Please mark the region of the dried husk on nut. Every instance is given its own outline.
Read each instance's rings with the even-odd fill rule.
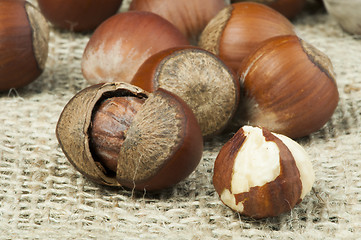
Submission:
[[[160,190],[174,185],[188,176],[197,166],[202,157],[203,141],[201,130],[192,111],[184,101],[177,96],[163,89],[159,89],[150,94],[139,88],[126,83],[107,83],[100,85],[94,85],[79,92],[65,107],[59,119],[56,131],[57,138],[63,151],[70,162],[74,165],[77,170],[90,179],[100,184],[112,186],[122,186],[130,189],[151,191]],[[124,132],[123,143],[119,145],[119,155],[115,156],[116,169],[107,169],[103,158],[96,153],[91,136],[94,115],[103,101],[115,97],[128,97],[131,96],[146,100],[135,115],[129,126]],[[105,140],[111,141],[111,138]]]
[[[56,135],[60,145],[64,153],[70,162],[77,170],[90,179],[100,184],[111,186],[120,186],[115,177],[111,176],[107,176],[99,164],[94,158],[89,147],[89,129],[91,122],[93,110],[100,98],[107,94],[113,95],[126,93],[143,98],[147,97],[148,93],[139,88],[123,83],[109,83],[105,84],[93,85],[81,91],[71,99],[62,112],[56,128]]]

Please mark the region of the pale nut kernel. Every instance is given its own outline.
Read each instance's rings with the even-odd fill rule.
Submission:
[[[216,190],[220,197],[222,202],[233,210],[242,214],[256,219],[277,216],[292,209],[296,204],[300,203],[305,196],[312,188],[315,178],[312,164],[306,151],[295,141],[283,135],[272,133],[263,128],[247,126],[244,126],[224,145],[216,159],[214,168],[213,183]]]

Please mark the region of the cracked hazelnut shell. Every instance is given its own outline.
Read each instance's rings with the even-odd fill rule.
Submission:
[[[0,85],[0,91],[6,91],[12,88],[18,88],[26,85],[38,78],[44,70],[48,54],[48,47],[49,31],[47,23],[45,19],[42,15],[33,5],[26,1],[20,0],[1,0],[0,3]]]
[[[196,117],[201,128],[204,137],[207,138],[215,135],[223,131],[232,119],[238,105],[239,99],[239,83],[234,74],[217,56],[203,49],[196,47],[187,46],[167,49],[155,54],[145,61],[140,67],[131,82],[131,84],[138,86],[151,93],[160,87],[174,93],[183,99],[192,110]]]
[[[105,20],[111,16],[117,13],[121,5],[122,0],[108,0],[104,1],[100,0],[38,0],[38,4],[41,11],[46,18],[55,26],[62,29],[65,29],[77,32],[82,32],[89,31],[93,30]]]
[[[312,188],[315,177],[312,165],[307,153],[298,143],[287,137],[279,134],[275,134],[264,128],[244,126],[222,147],[216,159],[214,167],[213,184],[223,203],[234,211],[238,212],[243,215],[257,219],[277,216],[292,209],[296,204],[300,203],[305,196]]]
[[[91,86],[81,91],[73,97],[65,107],[59,119],[56,130],[56,134],[60,145],[65,155],[78,171],[90,179],[98,183],[110,186],[121,186],[131,189],[153,191],[158,190],[172,186],[187,177],[197,166],[202,156],[203,144],[201,132],[198,123],[189,107],[177,96],[165,90],[160,89],[150,94],[139,88],[125,83],[106,83]],[[116,158],[110,161],[116,161],[116,169],[108,169],[109,165],[104,163],[103,159],[94,150],[91,135],[92,128],[95,128],[93,119],[101,102],[114,97],[135,97],[145,101],[133,117],[128,128],[123,131],[124,135]],[[104,138],[110,142],[113,136],[109,135]],[[105,125],[109,121],[109,117],[104,117]],[[108,134],[105,128],[103,134]]]
[[[205,28],[200,37],[199,46],[213,53],[218,56],[231,68],[235,71],[237,71],[240,64],[245,57],[263,41],[274,36],[287,35],[295,34],[293,25],[288,19],[278,12],[265,5],[251,2],[233,3],[219,12],[208,24]]]
[[[333,114],[338,104],[339,95],[332,64],[328,56],[310,44],[294,35],[289,36],[281,36],[270,39],[264,42],[253,52],[247,57],[241,65],[238,73],[240,80],[242,96],[241,104],[234,118],[243,119],[243,123],[265,127],[271,131],[283,134],[289,137],[294,138],[302,137],[318,130],[327,123]]]
[[[111,17],[101,24],[95,31],[91,37],[84,51],[81,64],[82,72],[85,78],[89,83],[94,84],[108,82],[130,82],[140,65],[148,58],[152,55],[162,50],[173,47],[185,45],[190,45],[185,36],[169,22],[156,14],[148,12],[134,11],[120,13]]]

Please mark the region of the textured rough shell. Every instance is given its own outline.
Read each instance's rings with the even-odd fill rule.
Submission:
[[[64,154],[77,170],[90,179],[98,183],[111,186],[122,186],[139,190],[157,190],[172,186],[187,177],[197,166],[202,157],[203,143],[201,131],[193,113],[186,104],[180,98],[165,90],[160,89],[150,94],[135,86],[124,83],[105,83],[107,84],[94,85],[83,90],[73,97],[65,107],[58,121],[56,132],[57,137]],[[106,175],[101,165],[94,155],[89,143],[89,131],[95,105],[102,99],[117,96],[131,96],[147,99],[135,116],[126,133],[125,139],[120,149],[117,167],[116,176]]]
[[[217,134],[224,130],[232,118],[238,105],[239,97],[239,83],[234,74],[221,60],[212,53],[196,47],[185,46],[165,50],[153,55],[142,64],[135,75],[131,83],[149,92],[153,92],[158,88],[162,88],[174,93],[183,99],[193,111],[199,123],[204,137],[208,138]]]
[[[203,145],[201,130],[193,113],[183,100],[177,96],[163,89],[159,89],[150,95],[136,115],[133,122],[128,130],[126,138],[120,151],[117,172],[117,180],[124,186],[141,190],[145,189],[149,191],[158,190],[172,186],[187,177],[197,166],[202,157]]]
[[[61,147],[68,160],[72,163],[77,170],[87,177],[96,182],[101,184],[113,186],[121,186],[114,177],[106,176],[94,159],[89,148],[89,143],[88,130],[91,123],[92,112],[96,104],[103,95],[106,94],[114,95],[114,92],[122,93],[123,92],[127,92],[142,97],[146,97],[148,93],[138,88],[128,84],[118,83],[109,83],[107,84],[93,85],[81,91],[72,98],[65,107],[59,119],[56,130],[56,134]]]

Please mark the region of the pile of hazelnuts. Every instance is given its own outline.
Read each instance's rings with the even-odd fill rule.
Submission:
[[[331,62],[326,55],[302,39],[298,37],[289,19],[301,11],[306,1],[273,0],[262,3],[239,1],[227,2],[223,0],[133,0],[130,4],[129,11],[118,13],[122,0],[52,0],[38,0],[40,12],[24,0],[0,0],[0,25],[3,21],[1,11],[22,11],[23,15],[17,24],[23,26],[28,36],[22,35],[17,38],[30,46],[29,53],[34,60],[28,74],[24,68],[22,84],[15,84],[18,74],[5,79],[4,75],[16,71],[0,61],[0,90],[23,86],[38,77],[46,61],[48,31],[44,17],[56,27],[79,32],[91,32],[90,40],[84,50],[81,66],[83,76],[91,85],[75,95],[66,105],[59,119],[56,129],[57,138],[65,155],[78,171],[97,183],[142,191],[158,191],[179,183],[194,171],[202,158],[203,142],[225,132],[237,131],[220,151],[215,161],[213,176],[213,184],[223,203],[241,214],[255,218],[276,216],[291,209],[302,200],[311,189],[315,178],[311,162],[306,152],[294,139],[309,135],[323,127],[331,117],[338,103],[339,96]],[[0,38],[4,35],[5,27],[0,26]],[[31,17],[35,11],[38,17]]]

